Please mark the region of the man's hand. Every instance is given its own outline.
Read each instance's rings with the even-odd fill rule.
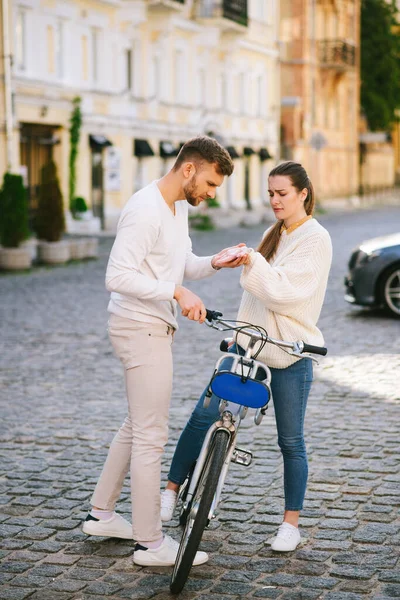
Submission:
[[[203,323],[206,318],[206,309],[201,299],[188,289],[180,285],[176,285],[175,290],[174,297],[177,301],[181,309],[181,314],[191,320],[194,320]]]
[[[242,265],[248,263],[248,254],[249,250],[244,242],[232,247],[226,248],[222,250],[212,258],[211,262],[212,266],[216,269],[225,268],[234,268]]]

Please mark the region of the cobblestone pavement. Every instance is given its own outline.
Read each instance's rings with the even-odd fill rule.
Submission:
[[[286,557],[272,552],[264,543],[280,524],[282,509],[282,472],[272,408],[257,428],[249,415],[239,435],[240,444],[251,448],[256,456],[250,468],[232,465],[217,518],[205,535],[203,549],[211,553],[210,563],[194,569],[181,599],[212,600],[251,598],[278,598],[284,600],[357,600],[367,598],[382,600],[400,597],[400,518],[399,420],[400,322],[385,316],[380,312],[356,309],[344,303],[342,282],[350,249],[364,239],[400,229],[400,207],[324,216],[320,219],[333,235],[334,263],[321,322],[330,354],[316,370],[316,379],[309,402],[306,425],[310,464],[310,479],[301,525],[305,544]],[[131,560],[133,543],[122,540],[89,539],[79,529],[88,507],[88,501],[106,455],[107,447],[126,410],[121,368],[110,347],[105,331],[107,295],[104,289],[104,271],[111,240],[103,238],[100,260],[51,269],[35,269],[31,274],[0,276],[1,427],[0,450],[2,467],[0,524],[1,538],[1,600],[77,600],[168,599],[169,569],[135,567]],[[175,343],[175,383],[171,414],[171,434],[164,462],[164,476],[178,435],[217,358],[220,333],[184,321]],[[202,294],[208,307],[224,310],[225,315],[234,317],[240,297],[239,272],[219,272],[212,281],[197,282],[190,287]],[[258,228],[193,234],[194,247],[199,254],[210,253],[233,242],[245,241],[255,246],[264,229]],[[129,489],[125,487],[118,510],[130,514]],[[179,528],[174,521],[168,531],[178,538]]]

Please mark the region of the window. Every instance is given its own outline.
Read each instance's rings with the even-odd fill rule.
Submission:
[[[92,29],[91,32],[91,77],[94,84],[98,81],[98,52],[99,48],[98,41],[98,33],[99,33],[97,29]]]
[[[160,60],[158,55],[154,55],[152,61],[151,77],[150,88],[150,94],[152,98],[159,99],[160,89]]]
[[[224,73],[222,73],[220,79],[220,95],[221,103],[220,103],[222,108],[225,109],[227,108],[227,79]]]
[[[201,106],[199,107],[204,107],[206,103],[206,74],[205,70],[202,66],[198,72],[198,88],[197,97],[195,103],[196,104]]]
[[[56,74],[57,78],[61,79],[64,75],[63,62],[63,23],[60,19],[57,24],[55,30],[55,41],[54,45],[55,59],[55,66]]]
[[[181,49],[177,49],[175,52],[175,99],[177,103],[182,103],[184,96],[184,88],[183,84],[184,78],[184,54]]]
[[[53,74],[55,73],[55,49],[54,28],[50,24],[47,28],[47,47],[48,69],[48,73]]]
[[[26,70],[26,15],[24,10],[18,9],[17,13],[15,35],[16,33],[16,58],[17,68],[20,70]]]
[[[268,2],[264,0],[251,0],[249,8],[250,17],[254,19],[262,22],[271,24],[274,20],[274,12],[276,9],[275,0],[268,0]]]
[[[263,76],[259,75],[256,80],[256,116],[260,118],[263,113],[264,92],[263,87]]]
[[[133,85],[132,70],[132,49],[127,49],[125,54],[126,62],[126,90],[132,90]]]
[[[244,115],[246,111],[246,80],[245,75],[244,73],[240,73],[238,80],[238,84],[239,88],[238,92],[239,100],[239,111],[241,115]]]
[[[88,39],[86,35],[85,35],[81,37],[82,55],[82,76],[84,81],[88,81]]]

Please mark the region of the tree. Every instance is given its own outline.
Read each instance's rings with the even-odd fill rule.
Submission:
[[[396,18],[398,14],[395,2],[386,2],[386,0],[362,0],[361,5],[361,105],[367,119],[369,127],[372,131],[380,130],[389,131],[397,120],[396,111],[400,106],[400,42],[399,27]]]
[[[65,221],[62,195],[57,175],[56,166],[54,162],[50,162],[41,169],[41,180],[39,190],[38,206],[36,216],[34,220],[34,227],[39,239],[51,242],[55,242],[60,240],[63,232],[65,231]]]
[[[82,126],[81,102],[81,98],[76,96],[73,100],[73,109],[70,120],[70,143],[69,166],[69,206],[70,210],[74,215],[75,211],[75,199],[76,177],[76,163],[78,154],[80,134],[81,124]]]
[[[0,191],[0,242],[4,247],[9,248],[17,247],[25,240],[29,237],[28,214],[28,205],[26,193],[23,183],[22,176],[9,173],[5,173],[2,187]]]

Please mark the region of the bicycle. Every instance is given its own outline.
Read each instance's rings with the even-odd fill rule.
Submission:
[[[256,359],[266,343],[275,344],[294,356],[301,358],[304,352],[326,356],[327,348],[309,345],[302,341],[292,342],[270,338],[264,328],[249,323],[232,320],[223,320],[220,312],[207,310],[206,325],[219,331],[231,330],[249,337],[250,341],[244,354],[227,352],[230,340],[224,339],[220,345],[223,355],[217,361],[204,401],[204,408],[209,405],[212,394],[220,398],[219,410],[220,418],[209,428],[196,463],[179,493],[182,506],[179,520],[183,530],[179,548],[170,583],[170,591],[174,594],[181,592],[187,580],[205,528],[214,517],[219,501],[230,463],[234,462],[248,467],[252,463],[252,451],[238,448],[235,444],[240,424],[250,407],[256,410],[254,420],[256,425],[260,425],[272,396],[271,387],[271,373],[269,367]],[[221,368],[222,362],[231,359],[230,368]],[[259,348],[255,350],[256,344],[260,344]],[[308,356],[315,361],[314,357]]]

